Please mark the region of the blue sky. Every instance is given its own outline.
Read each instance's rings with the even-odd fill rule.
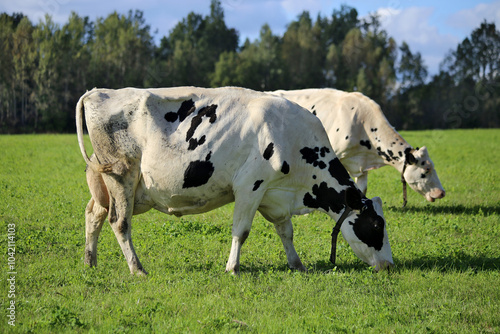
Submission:
[[[345,3],[357,9],[360,18],[376,12],[381,15],[382,26],[396,41],[399,45],[405,40],[413,52],[420,52],[431,74],[437,74],[439,64],[449,50],[453,49],[485,19],[496,24],[500,30],[500,0],[491,1],[485,0],[432,0],[392,0],[376,1],[363,0],[337,1],[315,0],[221,0],[225,13],[226,24],[240,32],[240,44],[247,38],[253,40],[258,37],[259,31],[263,24],[268,23],[274,34],[282,35],[286,29],[286,25],[303,11],[308,10],[314,19],[319,12],[323,16],[330,16],[334,9],[340,9],[341,4]],[[156,40],[168,34],[171,29],[190,12],[194,12],[205,15],[209,13],[210,0],[143,0],[139,1],[123,0],[0,0],[0,12],[22,12],[34,22],[38,22],[46,13],[50,14],[56,23],[64,24],[73,10],[81,16],[87,16],[94,21],[96,17],[104,17],[114,11],[126,14],[131,9],[143,10],[147,24],[152,27],[152,32],[157,31]]]

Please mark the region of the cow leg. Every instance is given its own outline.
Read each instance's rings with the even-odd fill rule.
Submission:
[[[293,242],[293,226],[290,218],[284,222],[280,223],[275,223],[274,225],[277,233],[280,237],[286,253],[288,264],[291,269],[295,269],[301,271],[307,271],[306,267],[302,263],[294,247]]]
[[[106,218],[107,214],[107,209],[98,204],[93,198],[91,198],[86,208],[85,216],[86,220],[86,233],[85,256],[85,264],[92,267],[97,265],[97,245],[98,239],[103,223]]]
[[[129,175],[126,177],[121,178],[119,183],[117,182],[110,176],[106,183],[110,192],[109,222],[125,257],[131,273],[143,274],[147,274],[139,260],[134,249],[131,237],[131,220],[133,213],[134,196],[137,180]]]
[[[366,195],[367,190],[368,176],[368,172],[365,172],[359,176],[355,178],[355,182],[359,189]]]
[[[231,272],[234,274],[238,274],[240,265],[240,252],[243,244],[249,235],[253,219],[255,215],[258,205],[258,203],[252,203],[252,205],[248,205],[248,197],[240,201],[236,199],[235,202],[235,207],[233,215],[232,240],[232,244],[230,253],[226,268],[226,272]]]

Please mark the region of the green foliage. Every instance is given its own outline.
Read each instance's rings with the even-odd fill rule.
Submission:
[[[97,268],[86,268],[83,263],[85,238],[84,211],[90,195],[85,182],[84,164],[74,135],[42,135],[0,136],[1,155],[0,162],[0,248],[5,259],[7,248],[7,224],[16,224],[16,327],[11,328],[4,317],[0,322],[0,332],[72,333],[77,332],[197,332],[202,333],[243,331],[252,333],[275,332],[453,332],[500,332],[500,243],[500,196],[497,143],[500,139],[500,130],[437,130],[401,133],[411,145],[428,147],[447,196],[431,204],[409,189],[407,207],[403,209],[401,185],[398,172],[389,167],[370,172],[368,197],[381,196],[396,268],[389,272],[375,273],[355,256],[343,238],[339,238],[336,268],[328,262],[330,234],[333,223],[328,216],[318,213],[294,217],[295,245],[309,272],[305,274],[288,270],[282,245],[272,225],[257,214],[249,237],[242,249],[241,276],[234,277],[224,271],[231,244],[232,205],[200,215],[177,218],[153,211],[134,217],[132,235],[138,255],[150,274],[146,277],[131,276],[111,228],[106,223],[99,239]],[[2,309],[7,303],[7,283],[4,278],[0,284]]]
[[[208,87],[232,85],[265,91],[283,89],[330,87],[348,91],[360,91],[380,104],[391,124],[402,129],[497,127],[500,123],[500,95],[499,72],[500,35],[494,23],[484,22],[446,56],[438,74],[426,82],[427,70],[420,53],[413,53],[404,41],[400,47],[383,29],[376,14],[360,19],[356,9],[343,4],[329,16],[318,15],[314,20],[306,10],[289,23],[283,36],[275,36],[268,25],[263,25],[259,37],[253,41],[246,40],[240,45],[238,31],[226,25],[221,0],[210,0],[210,14],[205,16],[191,12],[184,18],[156,45],[141,11],[130,11],[125,15],[117,12],[91,20],[72,12],[66,24],[58,26],[49,15],[35,25],[21,14],[0,14],[0,133],[74,132],[74,108],[79,97],[87,90],[97,87],[164,87],[189,85]]]
[[[427,84],[422,84],[418,78],[424,74],[419,54],[414,55],[402,45],[401,49],[403,56],[400,63],[400,73],[403,78],[403,83],[410,81],[409,85],[404,84],[400,91],[384,109],[392,124],[399,128],[410,129],[500,127],[500,78],[498,69],[500,68],[500,33],[496,28],[495,24],[484,21],[480,26],[472,31],[471,35],[463,40],[455,50],[451,50],[441,64],[439,73]]]

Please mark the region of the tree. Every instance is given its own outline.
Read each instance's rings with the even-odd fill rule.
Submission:
[[[1,126],[0,131],[5,131],[4,128],[9,128],[14,123],[16,118],[14,102],[15,102],[15,89],[14,70],[13,47],[13,35],[17,26],[23,17],[22,14],[15,14],[11,16],[4,13],[0,14],[0,122]]]
[[[331,17],[331,21],[326,25],[325,30],[325,35],[327,38],[325,45],[337,45],[341,44],[348,32],[352,29],[358,27],[359,23],[357,10],[355,8],[342,4],[340,10],[334,10]]]
[[[29,122],[29,119],[32,115],[31,93],[33,85],[33,56],[34,48],[32,35],[33,33],[33,26],[27,17],[23,17],[20,21],[12,35],[12,57],[13,73],[11,85],[12,91],[12,100],[10,116],[10,123],[15,126],[25,130]]]
[[[403,91],[411,87],[418,86],[424,84],[426,78],[428,74],[427,69],[423,61],[420,53],[413,54],[410,49],[410,48],[405,41],[400,47],[401,54],[401,58],[399,64],[398,72],[400,76],[400,87]]]
[[[234,29],[229,29],[224,22],[224,13],[219,0],[212,0],[210,5],[211,11],[210,15],[203,18],[202,16],[192,12],[188,14],[188,17],[177,24],[171,32],[167,40],[161,42],[164,49],[161,52],[167,55],[167,69],[168,85],[190,85],[209,86],[211,78],[215,69],[215,65],[218,60],[220,55],[224,52],[235,52],[238,45],[238,32]]]
[[[234,86],[242,86],[242,78],[239,78],[238,73],[238,67],[240,63],[239,55],[235,52],[227,52],[227,51],[220,54],[218,62],[215,65],[215,69],[211,81],[211,87]]]
[[[287,88],[307,88],[321,86],[323,85],[323,62],[324,56],[320,44],[320,37],[317,30],[313,29],[312,21],[307,10],[299,16],[297,21],[292,22],[288,27],[283,37],[282,52],[282,57],[286,72],[287,82]]]
[[[481,24],[479,28],[474,30],[471,35],[472,54],[473,58],[476,62],[479,71],[478,75],[481,80],[487,80],[485,79],[493,80],[496,75],[498,75],[498,71],[500,68],[500,33],[496,28],[495,23],[487,23],[485,19]]]
[[[64,109],[58,103],[62,94],[59,91],[60,87],[61,73],[58,67],[61,52],[58,37],[59,26],[55,24],[50,16],[46,15],[45,20],[40,22],[35,28],[33,34],[34,42],[37,47],[33,56],[36,66],[34,70],[34,87],[33,92],[36,97],[34,100],[34,107],[36,111],[35,122],[34,126],[36,131],[39,117],[48,131],[61,130],[65,128],[64,117]]]
[[[450,52],[440,66],[441,70],[448,71],[459,81],[469,78],[476,80],[493,80],[499,75],[500,63],[500,33],[496,28],[495,23],[487,23],[485,20],[480,26],[472,32],[470,37],[465,38],[457,47],[456,50]]]
[[[95,25],[94,38],[89,44],[91,54],[89,86],[97,86],[115,88],[126,86],[143,86],[148,72],[149,65],[153,55],[153,42],[150,33],[150,26],[145,24],[142,11],[129,11],[128,16],[121,15],[116,12],[112,13],[106,19],[98,18]]]

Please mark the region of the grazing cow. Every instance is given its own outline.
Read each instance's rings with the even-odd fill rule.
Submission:
[[[107,215],[132,273],[146,273],[134,250],[131,238],[131,215],[143,213],[153,208],[165,213],[179,216],[206,212],[231,202],[235,202],[232,233],[233,239],[226,270],[235,273],[239,271],[240,248],[249,235],[253,218],[257,210],[269,221],[273,223],[285,249],[289,267],[300,270],[306,270],[294,249],[291,216],[318,210],[343,223],[340,229],[357,256],[370,265],[382,269],[393,263],[380,198],[368,199],[362,195],[333,151],[321,123],[303,108],[285,99],[240,88],[208,89],[189,87],[158,89],[95,89],[83,95],[77,104],[76,113],[78,140],[82,154],[87,164],[87,180],[92,197],[86,208],[86,232],[85,263],[94,267],[97,262],[97,241],[103,222]],[[89,159],[83,143],[83,111],[94,152]]]
[[[402,174],[402,181],[406,180],[412,189],[422,195],[431,202],[444,197],[445,193],[426,147],[414,149],[401,137],[389,123],[378,104],[361,93],[355,92],[351,93],[333,89],[303,89],[305,90],[277,91],[270,93],[290,100],[309,110],[320,119],[326,130],[332,146],[336,154],[362,191],[366,194],[368,179],[368,171],[389,165],[397,169]]]

